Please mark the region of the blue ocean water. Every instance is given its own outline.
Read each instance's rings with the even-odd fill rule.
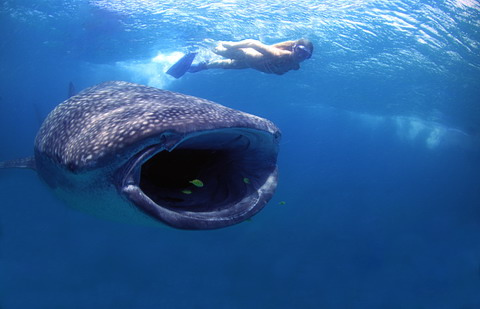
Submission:
[[[36,131],[50,110],[66,98],[69,81],[79,90],[106,80],[125,80],[194,95],[273,120],[283,132],[279,159],[280,181],[275,197],[252,221],[219,230],[197,232],[137,226],[105,221],[66,208],[32,171],[2,170],[0,174],[0,308],[393,308],[480,309],[480,60],[480,2],[475,0],[421,1],[401,0],[373,1],[276,1],[211,1],[3,0],[0,6],[0,161],[31,155]],[[163,72],[185,52],[198,49],[200,60],[211,56],[209,49],[215,41],[253,38],[269,43],[306,37],[316,45],[313,58],[301,64],[301,69],[278,77],[251,70],[198,72],[175,81]]]

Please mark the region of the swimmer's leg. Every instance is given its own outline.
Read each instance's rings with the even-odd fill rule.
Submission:
[[[218,60],[207,63],[207,68],[210,69],[216,68],[225,69],[245,69],[249,67],[244,61],[241,61],[233,59],[226,59],[222,60]]]
[[[240,46],[242,45],[238,45],[234,42],[219,42],[218,44],[213,50],[214,53],[221,56],[225,58],[239,60],[244,60],[246,56],[245,52]]]
[[[188,71],[188,72],[193,73],[209,69],[243,69],[248,68],[248,66],[245,62],[231,59],[225,59],[223,60],[218,60],[210,62],[201,62],[197,64],[192,65]]]

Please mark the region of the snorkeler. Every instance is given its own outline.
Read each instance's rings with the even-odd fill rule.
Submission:
[[[184,56],[167,71],[168,74],[178,79],[187,72],[193,73],[209,69],[241,69],[252,68],[265,73],[281,75],[291,70],[298,70],[301,62],[311,57],[313,52],[313,45],[308,39],[301,39],[294,41],[287,41],[271,45],[266,45],[256,40],[249,39],[237,42],[219,42],[213,50],[213,52],[225,58],[220,60],[206,61],[191,65],[197,53],[190,53]]]

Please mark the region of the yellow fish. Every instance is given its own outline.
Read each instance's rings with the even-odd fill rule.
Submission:
[[[245,184],[250,184],[250,179],[246,177],[245,178],[244,176],[243,181]]]
[[[197,187],[203,187],[204,185],[202,181],[198,179],[195,179],[188,182],[190,183]]]
[[[181,192],[185,194],[190,194],[193,192],[190,190],[182,190]]]
[[[281,205],[285,205],[287,203],[285,201],[281,201],[277,204]]]

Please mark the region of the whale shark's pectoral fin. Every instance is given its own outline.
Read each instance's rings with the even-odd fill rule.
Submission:
[[[0,162],[0,169],[3,168],[20,168],[36,170],[36,164],[35,159],[32,155],[31,157],[24,158],[11,160],[2,162]]]

